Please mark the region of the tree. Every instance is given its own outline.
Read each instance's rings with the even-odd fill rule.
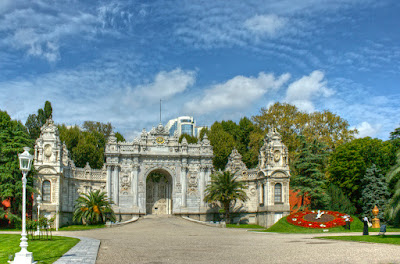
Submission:
[[[248,198],[244,190],[246,187],[244,183],[237,180],[234,174],[228,171],[222,172],[217,172],[211,175],[211,181],[205,190],[205,194],[204,201],[210,203],[220,203],[224,209],[225,219],[228,224],[230,221],[230,208],[232,205],[233,207],[237,200],[245,202]]]
[[[116,131],[115,136],[117,138],[117,142],[125,142],[126,141],[122,134],[121,135],[118,131],[117,133]]]
[[[392,194],[392,196],[388,203],[388,205],[385,214],[387,220],[391,223],[397,226],[400,226],[400,149],[398,149],[396,153],[396,163],[389,171],[386,176],[389,187],[389,189]]]
[[[211,132],[210,130],[209,137],[210,143],[213,147],[213,151],[214,155],[213,162],[214,167],[218,170],[218,169],[223,170],[228,162],[228,158],[233,149],[235,145],[234,138],[228,133],[224,131],[222,125],[216,121],[211,127]]]
[[[362,181],[368,167],[369,169],[374,163],[384,176],[395,163],[396,159],[395,153],[395,149],[390,142],[367,137],[354,140],[337,147],[330,155],[328,169],[328,178],[330,182],[340,187],[346,195],[347,195],[357,208],[358,212],[362,212],[361,191],[363,187]]]
[[[390,140],[399,139],[400,137],[400,127],[398,128],[397,128],[392,132],[390,132],[390,136],[389,138]]]
[[[0,201],[6,200],[10,202],[10,208],[8,208],[6,212],[0,212],[0,218],[4,218],[7,214],[7,219],[12,220],[16,223],[20,219],[22,208],[22,188],[21,173],[19,166],[18,154],[23,152],[23,147],[27,146],[32,148],[34,143],[23,124],[19,121],[11,120],[10,116],[4,111],[0,111]],[[32,175],[34,174],[34,170],[27,175],[28,184],[27,182],[27,193],[29,194],[33,192],[33,184]],[[30,201],[28,198],[28,204]]]
[[[299,111],[296,106],[285,103],[276,102],[267,109],[262,107],[260,115],[251,117],[258,127],[265,133],[273,128],[277,128],[282,136],[282,140],[288,148],[291,157],[294,157],[294,152],[301,144],[298,137],[299,135],[303,135],[309,143],[316,140],[325,144],[331,150],[335,149],[337,146],[352,140],[357,132],[358,131],[354,129],[350,131],[348,122],[340,117],[328,111],[308,113]]]
[[[381,173],[380,169],[378,169],[374,163],[367,169],[362,181],[363,187],[361,192],[362,210],[363,215],[371,215],[371,211],[375,205],[380,209],[378,217],[381,219],[386,208],[387,201],[389,197],[390,193],[389,193],[387,184],[385,176]]]
[[[25,124],[29,132],[31,138],[35,140],[40,136],[41,128],[45,123],[47,119],[51,117],[52,115],[52,107],[50,102],[46,101],[43,109],[38,109],[38,114],[33,114],[29,115]]]
[[[67,127],[64,123],[58,126],[61,141],[65,142],[67,147],[70,152],[72,159],[77,167],[84,167],[88,162],[92,168],[99,169],[104,165],[104,151],[107,139],[113,129],[110,123],[105,124],[103,123],[92,121],[85,121],[83,126],[85,128],[82,130],[77,126]],[[119,143],[125,141],[124,137],[118,131],[115,135]]]
[[[356,212],[356,208],[350,200],[343,192],[339,187],[333,184],[330,184],[327,190],[327,192],[330,198],[329,203],[327,209],[334,211],[342,212],[348,214],[353,214]]]
[[[115,214],[111,206],[111,202],[109,202],[106,193],[99,190],[94,190],[96,191],[91,191],[87,194],[82,193],[76,201],[75,208],[73,216],[73,221],[78,222],[86,222],[87,224],[91,224],[104,223],[106,220],[106,214],[109,214],[110,216],[109,220],[113,222],[115,221]]]
[[[188,144],[194,144],[198,143],[198,139],[197,137],[186,134],[182,134],[179,138],[178,142],[181,143],[183,139],[184,138],[185,138]]]
[[[322,209],[327,207],[329,201],[329,197],[326,190],[327,186],[327,182],[323,173],[324,165],[327,155],[325,151],[325,146],[316,140],[311,144],[307,142],[303,136],[300,136],[301,147],[297,155],[296,160],[293,165],[291,186],[294,191],[298,191],[298,196],[302,196],[303,204],[307,196],[311,201],[310,206],[314,209]]]

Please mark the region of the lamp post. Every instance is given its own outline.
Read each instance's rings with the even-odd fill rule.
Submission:
[[[37,231],[36,235],[39,235],[40,233],[40,204],[42,200],[40,194],[39,194],[36,201],[37,203],[37,207],[38,211],[37,216]]]
[[[14,259],[13,264],[23,264],[27,263],[32,264],[33,262],[33,254],[27,250],[28,244],[26,229],[26,191],[27,175],[31,168],[32,160],[33,160],[33,156],[29,154],[30,147],[24,147],[24,153],[18,154],[20,166],[20,170],[21,170],[23,175],[22,180],[23,185],[22,204],[22,230],[20,248],[21,246],[21,251],[15,254],[15,258]]]

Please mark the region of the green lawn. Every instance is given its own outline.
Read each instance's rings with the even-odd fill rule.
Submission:
[[[59,228],[59,231],[72,231],[87,230],[100,228],[104,228],[105,226],[104,224],[101,224],[97,225],[72,225]]]
[[[265,227],[253,224],[239,224],[241,225],[233,224],[227,224],[226,227],[231,228],[236,228],[253,229],[265,229]]]
[[[75,238],[53,236],[53,240],[28,240],[28,251],[33,252],[34,261],[38,261],[38,263],[52,263],[59,258],[79,242],[79,239]],[[21,235],[7,234],[0,234],[0,263],[7,263],[10,255],[14,256],[18,252],[20,251],[20,247],[19,247]]]
[[[363,242],[380,243],[391,244],[400,245],[400,235],[387,235],[383,236],[379,235],[371,235],[367,236],[337,236],[323,237],[319,237],[317,238],[328,239],[340,240],[351,241]]]

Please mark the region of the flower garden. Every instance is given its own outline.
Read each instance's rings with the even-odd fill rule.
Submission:
[[[302,211],[290,214],[287,218],[287,222],[294,225],[307,228],[331,228],[345,225],[345,218],[346,214],[334,211],[323,211],[323,213],[317,220],[318,212],[313,210],[312,210],[310,211]],[[353,218],[350,217],[350,222],[353,222]]]

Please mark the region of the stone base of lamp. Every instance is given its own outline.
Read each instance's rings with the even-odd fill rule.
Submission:
[[[16,264],[31,264],[38,263],[33,260],[33,256],[32,252],[29,252],[25,250],[21,250],[20,252],[16,253],[13,262],[9,261],[9,263]]]
[[[373,218],[372,221],[372,228],[380,228],[380,219],[376,218]]]

